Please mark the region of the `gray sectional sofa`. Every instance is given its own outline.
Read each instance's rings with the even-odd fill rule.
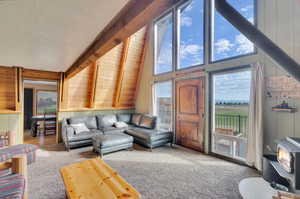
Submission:
[[[168,143],[172,145],[173,139],[173,133],[156,130],[156,117],[148,115],[140,114],[134,113],[136,114],[115,114],[105,115],[87,116],[68,118],[63,120],[62,125],[62,138],[67,150],[78,147],[93,145],[95,151],[101,155],[115,151],[132,148],[134,142],[150,149],[164,145]]]

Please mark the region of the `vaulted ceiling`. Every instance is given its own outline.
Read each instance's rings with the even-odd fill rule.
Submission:
[[[100,0],[10,0],[0,0],[0,65],[5,66],[20,66],[35,69],[53,71],[65,71],[81,54],[93,41],[96,37],[113,18],[126,4],[128,0],[114,0],[112,1]]]

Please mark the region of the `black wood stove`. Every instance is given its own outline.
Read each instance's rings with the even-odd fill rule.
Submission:
[[[283,187],[287,187],[289,192],[300,194],[300,138],[287,137],[279,142],[277,146],[277,158],[269,159],[269,165],[268,167],[264,160],[264,170],[263,168],[264,177],[266,180],[274,184],[279,185],[277,188]]]

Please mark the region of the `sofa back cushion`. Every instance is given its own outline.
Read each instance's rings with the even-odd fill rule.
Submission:
[[[97,121],[95,116],[84,116],[82,117],[76,117],[70,118],[69,117],[68,122],[71,126],[71,124],[76,124],[83,123],[85,124],[87,128],[92,129],[97,129]]]
[[[110,115],[99,115],[97,116],[99,127],[100,128],[104,128],[113,126],[115,122],[116,123],[117,122],[117,118],[116,115],[112,114]]]
[[[79,134],[85,132],[89,132],[89,130],[86,126],[85,123],[80,123],[76,124],[71,124],[70,126],[74,129],[75,133],[75,134]]]
[[[118,114],[117,117],[118,121],[121,122],[130,123],[131,119],[131,114]]]
[[[143,115],[140,121],[140,122],[139,126],[144,128],[151,129],[155,129],[156,125],[156,117],[154,116],[147,115]]]
[[[142,115],[140,114],[133,114],[131,119],[131,123],[136,126],[139,126]]]

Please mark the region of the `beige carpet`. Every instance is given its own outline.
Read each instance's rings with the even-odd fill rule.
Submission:
[[[251,176],[256,176],[258,175],[254,170],[209,156],[179,147],[171,148],[167,146],[162,148],[154,149],[152,153],[140,147],[133,151],[122,151],[106,155],[104,159],[110,166],[116,170],[141,193],[143,199],[239,199],[241,198],[238,192],[238,184],[241,179]],[[70,152],[62,151],[50,151],[43,149],[38,150],[38,161],[29,167],[29,199],[64,199],[65,197],[63,182],[59,173],[59,168],[69,164],[89,158],[95,157],[95,154],[91,152],[92,147],[77,149]]]

